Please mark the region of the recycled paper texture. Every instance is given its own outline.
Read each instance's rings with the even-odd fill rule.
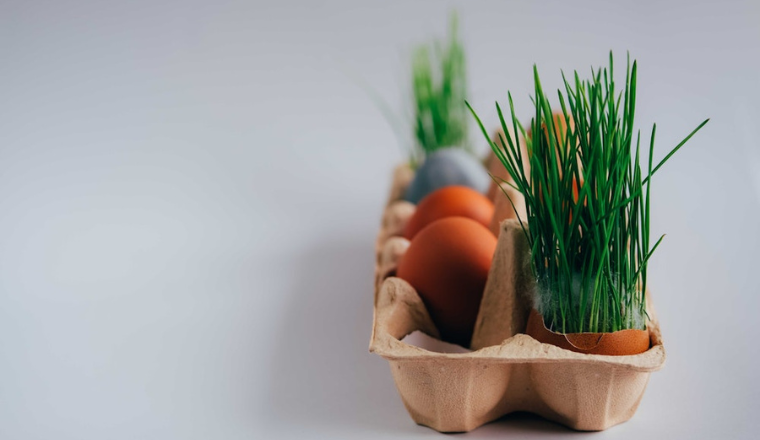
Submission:
[[[664,364],[665,354],[654,310],[648,306],[651,348],[642,354],[626,356],[608,356],[577,353],[539,342],[523,333],[530,309],[525,292],[529,287],[528,249],[522,229],[516,219],[502,221],[498,242],[471,343],[472,353],[436,353],[401,342],[405,336],[418,330],[438,339],[439,335],[419,295],[411,285],[398,278],[377,279],[373,329],[370,344],[370,351],[388,359],[396,386],[409,413],[415,422],[442,432],[466,432],[515,411],[528,411],[578,430],[602,430],[630,419],[636,411],[652,371],[659,370]],[[399,168],[395,175],[391,202],[401,195],[410,176]],[[387,236],[382,230],[377,238]]]

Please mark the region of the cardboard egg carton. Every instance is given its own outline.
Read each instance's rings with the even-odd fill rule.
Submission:
[[[415,422],[442,432],[467,432],[514,411],[529,411],[577,430],[592,431],[602,430],[626,421],[633,416],[643,395],[651,372],[659,370],[665,362],[665,353],[657,320],[650,302],[648,306],[651,347],[639,355],[621,356],[592,355],[577,353],[539,342],[523,333],[530,309],[525,293],[530,286],[528,248],[520,224],[514,220],[502,221],[498,242],[475,327],[469,353],[443,353],[430,351],[404,342],[404,337],[418,330],[437,339],[438,332],[418,294],[411,285],[398,278],[385,276],[394,272],[388,259],[381,271],[383,246],[393,235],[383,230],[379,233],[373,330],[369,350],[388,360],[395,383],[408,412]],[[401,167],[396,171],[389,207],[401,196],[410,174]]]

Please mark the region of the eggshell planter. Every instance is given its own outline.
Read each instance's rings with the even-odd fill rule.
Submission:
[[[642,353],[648,350],[650,346],[649,330],[629,329],[606,333],[573,333],[565,334],[552,331],[546,327],[543,317],[535,310],[531,310],[528,320],[525,333],[529,335],[540,342],[554,345],[570,351],[589,354],[614,355],[630,355]]]
[[[407,410],[415,422],[442,432],[467,432],[514,411],[527,411],[577,430],[592,431],[602,430],[626,421],[633,416],[643,395],[651,372],[659,370],[665,362],[665,353],[654,309],[648,304],[648,349],[641,354],[613,356],[575,352],[539,341],[525,333],[531,310],[524,292],[530,287],[528,248],[522,230],[516,220],[510,219],[501,223],[498,242],[484,292],[471,343],[473,351],[465,353],[441,353],[429,351],[403,342],[404,337],[418,330],[438,339],[439,334],[418,294],[410,284],[398,278],[380,276],[379,253],[375,293],[374,320],[369,350],[388,360],[396,386]],[[409,179],[403,166],[396,170],[389,206],[403,190]],[[381,230],[376,248],[382,250],[388,234]]]

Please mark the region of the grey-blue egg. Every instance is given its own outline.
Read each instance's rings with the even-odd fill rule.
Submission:
[[[423,163],[418,169],[405,194],[404,199],[415,204],[419,203],[425,196],[440,188],[451,185],[460,185],[472,188],[482,193],[486,193],[490,185],[491,179],[483,165],[471,154],[459,148],[445,148],[428,155]]]

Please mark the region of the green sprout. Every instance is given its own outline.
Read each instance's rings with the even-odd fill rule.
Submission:
[[[426,155],[445,147],[457,147],[470,148],[467,144],[467,124],[469,120],[465,103],[467,97],[466,76],[466,64],[463,46],[458,37],[457,15],[452,13],[449,38],[445,46],[437,41],[431,48],[427,45],[420,46],[414,51],[412,63],[413,81],[412,85],[415,107],[414,128],[416,144],[411,157],[413,163],[420,163]]]
[[[664,236],[651,245],[650,236],[650,204],[651,178],[709,119],[704,121],[674,148],[655,167],[653,163],[656,123],[651,130],[648,163],[643,166],[640,157],[641,132],[633,132],[637,79],[637,63],[628,61],[624,89],[616,95],[613,73],[613,56],[610,52],[609,68],[593,70],[591,79],[580,81],[577,71],[569,82],[563,73],[565,95],[558,89],[558,97],[565,129],[553,117],[551,105],[541,86],[538,71],[534,64],[535,97],[535,113],[530,128],[533,137],[525,136],[529,166],[524,166],[522,149],[509,130],[500,106],[496,106],[503,133],[501,144],[493,142],[471,106],[467,104],[493,150],[512,178],[510,184],[525,197],[527,219],[520,219],[531,251],[531,265],[536,282],[533,294],[534,306],[543,317],[548,328],[559,333],[610,332],[625,329],[645,329],[647,318],[646,306],[647,264]],[[508,94],[513,133],[526,133],[516,117],[511,94]]]

